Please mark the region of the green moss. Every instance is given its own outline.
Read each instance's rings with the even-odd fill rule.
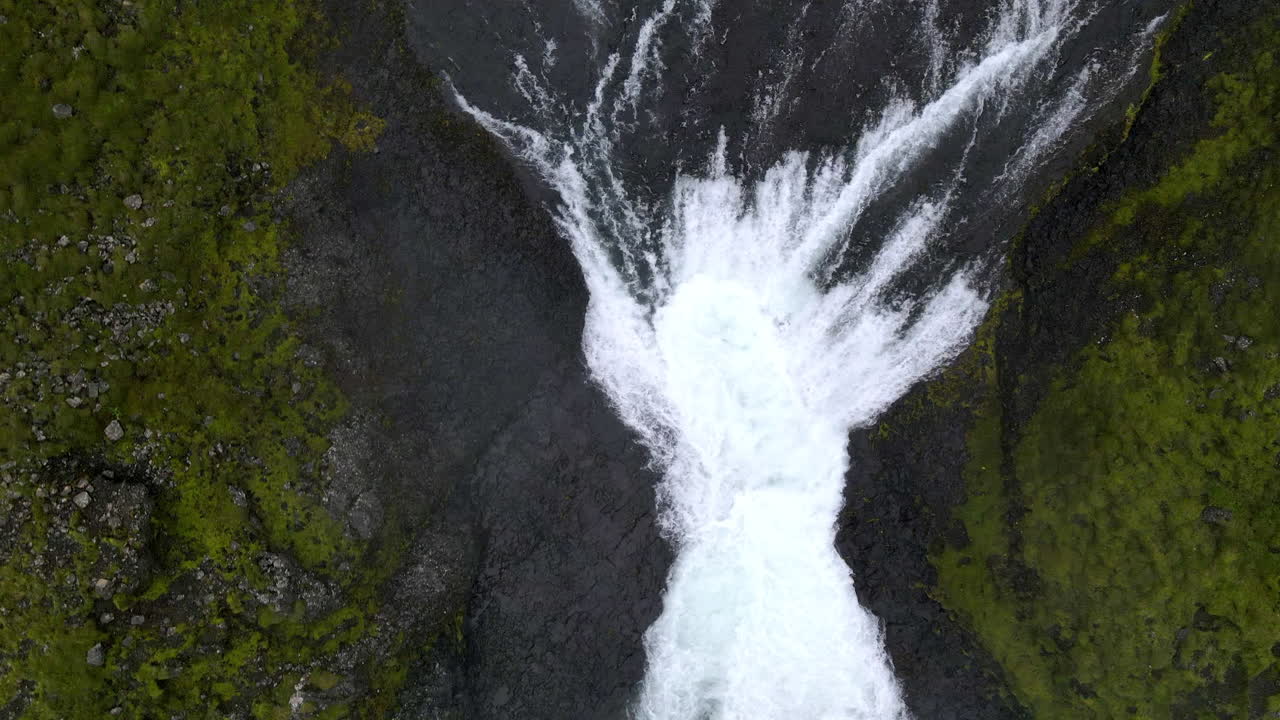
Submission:
[[[1016,696],[1040,718],[1245,717],[1256,711],[1263,686],[1249,681],[1280,669],[1274,649],[1280,641],[1280,500],[1273,482],[1280,453],[1280,337],[1273,310],[1280,301],[1280,164],[1280,72],[1272,55],[1280,37],[1275,15],[1241,35],[1208,88],[1217,106],[1212,136],[1198,142],[1188,156],[1171,160],[1162,178],[1108,206],[1090,235],[1087,252],[1136,246],[1136,254],[1119,262],[1113,284],[1141,301],[1114,324],[1105,341],[1088,347],[1061,373],[1027,422],[1015,428],[1003,418],[993,393],[970,434],[969,501],[958,511],[972,542],[965,548],[948,548],[936,555],[940,599],[971,626],[1004,669]],[[996,376],[995,384],[1009,387],[1018,381]]]
[[[341,680],[341,676],[325,671],[312,672],[308,677],[308,681],[310,685],[322,691],[326,691],[332,689]]]
[[[1192,2],[1188,0],[1183,0],[1168,23],[1157,35],[1153,45],[1152,58],[1148,67],[1147,86],[1138,102],[1129,106],[1126,111],[1126,118],[1122,136],[1122,140],[1129,136],[1141,108],[1147,103],[1155,86],[1163,78],[1165,70],[1164,55],[1165,49],[1169,39],[1180,27],[1192,8]]]
[[[1075,257],[1079,258],[1082,252],[1098,246],[1130,226],[1141,217],[1156,216],[1196,194],[1214,187],[1244,158],[1259,148],[1270,147],[1276,143],[1276,125],[1268,115],[1274,108],[1276,91],[1273,79],[1278,72],[1274,48],[1256,53],[1247,66],[1214,77],[1208,90],[1217,96],[1217,111],[1211,125],[1219,131],[1211,137],[1201,140],[1186,158],[1170,167],[1160,182],[1143,190],[1129,193],[1109,209],[1110,221],[1101,224],[1091,232]],[[1160,78],[1158,53],[1152,72],[1153,83]]]
[[[372,670],[372,691],[361,706],[362,716],[369,717],[379,717],[390,713],[395,707],[397,696],[406,683],[411,654],[403,649],[398,655],[387,660]]]
[[[345,83],[323,81],[310,62],[327,30],[309,1],[264,3],[241,0],[107,4],[87,1],[0,0],[0,86],[6,87],[0,137],[0,371],[0,448],[12,545],[0,555],[0,704],[30,718],[99,717],[119,705],[127,717],[225,717],[233,711],[277,712],[273,677],[324,658],[374,631],[375,589],[396,564],[391,557],[368,570],[343,570],[370,550],[348,537],[322,504],[321,461],[328,431],[346,410],[346,402],[324,374],[305,362],[300,340],[276,298],[286,231],[272,216],[270,196],[338,143],[355,150],[370,148],[383,123],[352,105]],[[56,460],[87,459],[145,477],[154,500],[148,573],[136,591],[95,598],[92,578],[119,571],[97,565],[100,543],[141,540],[78,534],[79,515],[57,519],[36,489],[60,485]],[[266,551],[281,553],[341,590],[347,605],[326,612],[300,607],[262,623],[262,605],[240,590],[224,592],[166,630],[98,621],[104,608],[126,613],[170,610],[202,584],[258,590],[269,584],[259,562]],[[88,667],[85,652],[100,641],[108,654],[104,668]],[[103,438],[112,420],[126,433],[118,443]],[[71,106],[71,117],[56,118],[54,107]]]

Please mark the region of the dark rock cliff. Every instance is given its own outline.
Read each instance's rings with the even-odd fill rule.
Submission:
[[[422,596],[396,597],[394,612],[461,617],[461,652],[438,647],[416,663],[405,685],[401,717],[588,718],[619,716],[644,671],[640,635],[656,616],[669,555],[654,526],[654,477],[646,470],[646,457],[586,375],[579,346],[586,299],[577,265],[544,208],[531,201],[490,138],[449,107],[436,80],[406,50],[394,10],[376,12],[332,2],[328,10],[341,35],[340,49],[329,58],[336,71],[358,80],[355,96],[388,123],[374,153],[334,156],[296,187],[292,209],[302,235],[291,261],[290,294],[299,307],[315,309],[309,331],[360,416],[377,418],[363,428],[368,462],[353,469],[381,506],[409,514],[425,542],[464,543],[468,560],[440,570],[440,583]],[[465,606],[453,606],[446,587],[470,586]]]

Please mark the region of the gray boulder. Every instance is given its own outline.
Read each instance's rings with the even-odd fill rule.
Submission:
[[[101,643],[97,643],[86,652],[86,660],[87,664],[93,667],[102,667],[105,662],[105,652]]]

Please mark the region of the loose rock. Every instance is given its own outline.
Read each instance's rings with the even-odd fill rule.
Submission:
[[[95,667],[100,667],[104,665],[105,661],[105,653],[102,644],[98,643],[88,650],[86,654],[86,661],[88,665]]]
[[[1204,508],[1201,514],[1201,520],[1208,524],[1223,526],[1227,525],[1233,518],[1233,513],[1231,510],[1214,506],[1209,506]]]
[[[67,119],[73,116],[74,111],[71,105],[59,103],[61,104],[56,104],[52,107],[52,111],[55,117],[59,119]]]
[[[112,421],[105,430],[104,433],[107,439],[113,442],[116,442],[123,438],[124,434],[123,428],[117,419]]]

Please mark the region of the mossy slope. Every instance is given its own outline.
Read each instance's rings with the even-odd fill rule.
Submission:
[[[271,212],[270,197],[337,142],[355,150],[371,146],[380,121],[354,108],[342,83],[324,80],[309,68],[326,27],[308,2],[123,2],[0,0],[0,86],[6,88],[0,126],[0,612],[0,716],[25,718],[297,716],[334,717],[386,711],[401,639],[387,639],[380,663],[343,667],[342,652],[376,633],[377,589],[395,567],[405,542],[386,537],[360,543],[323,504],[326,437],[347,405],[313,360],[277,300],[279,263],[287,232]]]
[[[1144,122],[1140,109],[1126,148],[1073,182],[1109,185],[1109,193],[1076,193],[1058,213],[1086,221],[1059,269],[1035,268],[1036,280],[1008,293],[966,361],[944,383],[977,378],[966,480],[969,500],[955,511],[968,537],[937,551],[938,598],[970,627],[1003,668],[1014,695],[1038,718],[1272,718],[1280,709],[1280,330],[1274,314],[1280,295],[1280,13],[1258,6],[1250,24],[1215,35],[1216,50],[1164,60],[1157,84],[1209,77],[1183,119],[1197,139],[1178,145],[1162,122]],[[1103,329],[1064,363],[1044,372],[1020,354],[1044,328],[1027,310],[1080,264],[1109,268],[1106,293],[1114,302],[1093,305]],[[1192,8],[1176,33],[1205,34],[1217,3]],[[1039,243],[1035,221],[1022,243]]]

